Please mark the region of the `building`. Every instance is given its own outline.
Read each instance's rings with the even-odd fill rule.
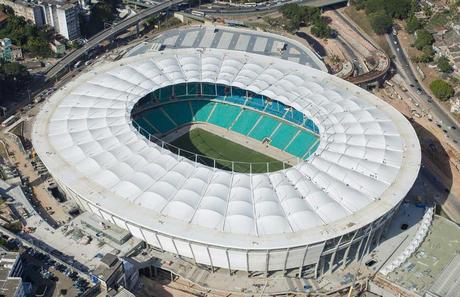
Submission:
[[[30,21],[34,24],[40,27],[44,25],[45,23],[43,12],[41,7],[33,3],[19,0],[15,1],[5,0],[0,0],[0,4],[3,4],[9,6],[13,9],[16,16],[24,17],[25,19]]]
[[[79,18],[78,16],[80,8],[78,1],[74,0],[67,1],[51,0],[45,0],[38,3],[17,1],[0,0],[0,4],[4,4],[10,6],[14,11],[17,16],[21,16],[38,26],[48,25],[54,28],[57,33],[70,40],[79,39],[81,35],[80,33]]]
[[[22,60],[23,56],[22,49],[12,44],[10,39],[9,38],[5,38],[0,40],[0,59],[1,59],[5,61],[13,61]]]
[[[46,23],[47,24],[55,29],[56,32],[64,37],[69,40],[73,40],[77,39],[81,37],[78,13],[79,13],[79,5],[77,1],[62,1],[46,0],[41,2],[41,6],[44,12]]]
[[[460,25],[454,25],[449,28],[441,32],[434,34],[435,43],[433,44],[433,48],[437,53],[439,55],[445,56],[449,59],[453,66],[454,72],[458,76],[460,76]]]
[[[124,284],[124,279],[123,262],[115,255],[108,253],[101,260],[101,264],[93,271],[93,275],[98,278],[101,283],[101,289],[104,291],[108,291],[111,289],[117,289],[120,285]]]
[[[97,234],[99,234],[108,239],[114,242],[119,245],[123,245],[126,242],[132,237],[130,233],[125,229],[120,228],[116,225],[106,222],[99,217],[93,216],[91,213],[87,212],[82,214],[79,218],[81,220],[81,224],[92,230]]]
[[[420,146],[415,131],[407,120],[397,110],[368,92],[350,83],[321,71],[293,62],[255,54],[228,50],[191,48],[147,53],[99,66],[73,80],[68,86],[57,91],[37,115],[32,136],[33,145],[41,160],[69,199],[74,199],[80,207],[126,230],[159,251],[172,253],[213,271],[217,269],[266,273],[283,272],[287,275],[316,278],[363,258],[379,241],[381,234],[412,186],[418,174],[421,160]],[[173,103],[186,102],[184,108],[195,117],[201,109],[192,100],[202,100],[207,106],[200,114],[204,125],[218,109],[217,104],[232,106],[232,113],[221,113],[219,119],[233,124],[247,115],[253,117],[244,124],[252,131],[264,116],[303,129],[307,126],[316,136],[315,145],[294,164],[272,172],[246,173],[198,162],[198,156],[185,157],[167,149],[167,143],[156,140],[156,132],[136,126],[132,111],[140,106],[151,108]],[[168,113],[164,122],[153,122],[161,127],[175,126],[187,112]],[[283,139],[289,148],[301,131]],[[264,139],[264,145],[273,139],[275,124]],[[291,149],[304,149],[302,142]],[[248,141],[249,133],[238,135]]]
[[[22,270],[22,263],[20,259],[20,255],[15,252],[0,252],[0,295],[7,297],[25,297],[26,295],[24,290],[23,283],[21,278]]]

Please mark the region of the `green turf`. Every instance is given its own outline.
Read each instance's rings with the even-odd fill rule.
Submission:
[[[184,150],[190,151],[195,154],[206,156],[210,158],[201,157],[197,161],[209,166],[213,166],[215,162],[211,159],[221,159],[216,161],[216,167],[228,170],[232,170],[232,166],[231,161],[235,161],[233,171],[246,173],[250,172],[257,173],[267,172],[267,167],[266,163],[269,162],[268,172],[276,171],[284,168],[282,162],[233,142],[199,128],[192,130],[175,140],[171,144]],[[193,155],[181,151],[181,155],[194,159]],[[285,168],[290,167],[286,163]],[[252,163],[251,167],[248,163]]]

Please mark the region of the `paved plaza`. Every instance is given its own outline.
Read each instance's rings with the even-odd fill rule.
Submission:
[[[162,44],[166,48],[211,48],[228,49],[272,56],[306,65],[327,72],[326,66],[314,52],[297,41],[279,35],[246,29],[217,26],[192,26],[169,30],[158,36],[151,41],[142,43],[130,50],[126,56],[133,56],[144,53],[150,50],[154,50],[158,44]]]

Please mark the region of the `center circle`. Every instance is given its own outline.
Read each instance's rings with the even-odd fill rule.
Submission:
[[[144,136],[162,148],[199,163],[212,167],[235,172],[248,173],[257,173],[272,172],[284,169],[306,160],[317,150],[320,141],[319,129],[312,119],[296,109],[272,98],[233,86],[204,82],[189,82],[166,86],[155,90],[137,101],[131,112],[131,120],[134,127]]]

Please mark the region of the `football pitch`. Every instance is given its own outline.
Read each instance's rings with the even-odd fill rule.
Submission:
[[[214,159],[216,159],[215,167],[227,170],[232,170],[236,172],[251,173],[258,173],[267,172],[267,163],[269,163],[268,170],[271,172],[283,169],[283,163],[273,158],[221,137],[202,129],[196,128],[188,132],[171,143],[173,145],[179,148],[193,153],[194,154],[206,156],[207,157],[198,157],[197,161],[208,166],[214,166]],[[185,152],[181,152],[182,155],[194,160],[194,156]],[[284,168],[290,167],[287,163]]]

